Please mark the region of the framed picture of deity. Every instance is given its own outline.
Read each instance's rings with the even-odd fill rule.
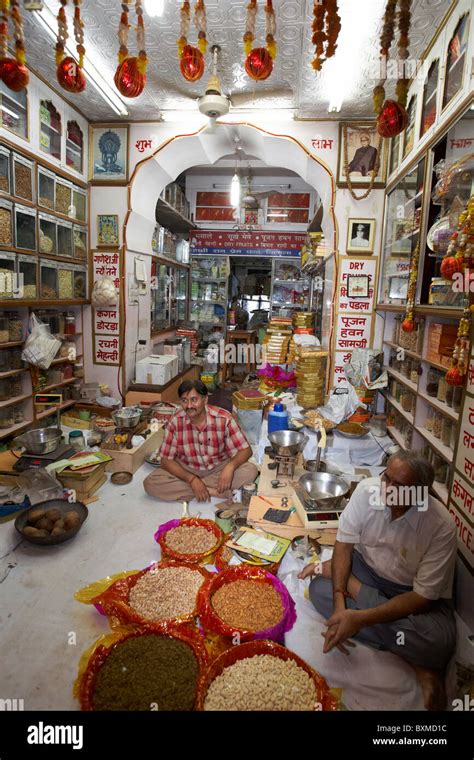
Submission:
[[[128,126],[102,125],[95,125],[91,126],[90,139],[90,154],[89,180],[97,184],[126,184],[128,180]]]
[[[97,245],[100,249],[104,247],[111,248],[115,248],[119,246],[118,215],[113,214],[111,215],[97,215]]]
[[[384,140],[378,135],[375,122],[362,122],[352,123],[344,122],[339,124],[339,141],[337,183],[339,187],[348,187],[349,183],[355,188],[384,188],[386,176],[388,155],[387,150],[388,140]]]

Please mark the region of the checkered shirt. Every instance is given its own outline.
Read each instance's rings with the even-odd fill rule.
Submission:
[[[249,447],[248,442],[232,415],[223,409],[207,405],[206,424],[201,431],[192,424],[184,410],[179,411],[167,424],[164,438],[160,451],[160,456],[165,459],[175,459],[185,466],[199,470],[210,470],[225,461],[232,458],[239,452]]]

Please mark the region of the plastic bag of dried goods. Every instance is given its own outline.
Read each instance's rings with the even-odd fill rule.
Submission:
[[[42,323],[33,312],[30,317],[29,326],[29,334],[25,342],[21,356],[22,360],[27,362],[42,369],[48,369],[61,346],[61,341],[52,335],[49,325]]]
[[[172,520],[160,525],[154,536],[155,541],[160,545],[163,558],[190,563],[212,564],[213,557],[224,541],[225,537],[219,526],[213,521],[200,518],[191,518],[178,519]],[[213,545],[200,551],[189,551],[191,552],[178,551],[168,544],[166,534],[170,531],[178,527],[195,528],[201,528],[206,530],[215,540]]]

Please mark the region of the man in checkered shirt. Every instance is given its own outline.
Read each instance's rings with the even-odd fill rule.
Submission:
[[[182,409],[168,422],[160,451],[161,467],[145,478],[144,487],[149,495],[164,501],[189,501],[195,498],[199,501],[208,501],[211,496],[230,497],[233,489],[237,489],[246,483],[254,481],[258,473],[257,467],[247,461],[253,454],[248,442],[232,415],[223,409],[208,405],[208,390],[204,383],[196,380],[183,382],[178,389]]]

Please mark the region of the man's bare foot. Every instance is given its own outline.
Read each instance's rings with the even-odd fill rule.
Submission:
[[[445,710],[446,706],[447,698],[445,687],[445,676],[444,671],[439,671],[418,666],[413,666],[419,683],[423,693],[425,708],[429,711],[436,711]]]

